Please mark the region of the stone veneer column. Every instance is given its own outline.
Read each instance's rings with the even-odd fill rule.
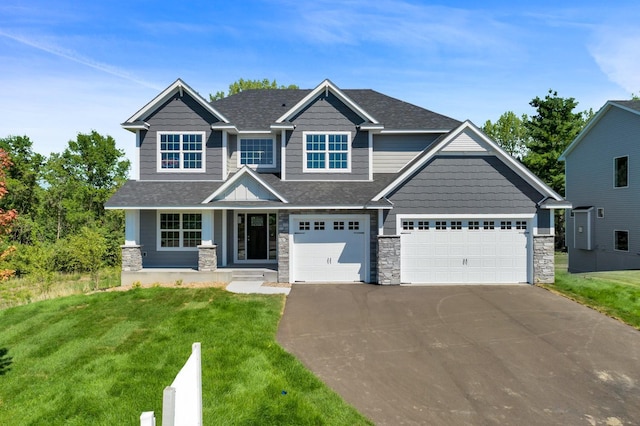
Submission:
[[[122,271],[128,272],[133,271],[139,271],[143,269],[142,258],[141,245],[121,245],[122,253]]]
[[[279,212],[278,217],[278,282],[289,282],[290,279],[289,274],[289,262],[290,258],[289,253],[289,212]]]
[[[381,285],[400,285],[400,255],[401,257],[400,248],[401,250],[400,236],[392,235],[380,235],[377,237],[378,241],[377,262],[377,283]]]
[[[554,236],[548,235],[538,235],[533,237],[533,270],[534,274],[533,278],[534,284],[541,283],[553,283],[555,279],[554,240]]]
[[[198,245],[198,271],[205,271],[203,272],[215,271],[217,268],[217,245],[213,244],[214,245]]]

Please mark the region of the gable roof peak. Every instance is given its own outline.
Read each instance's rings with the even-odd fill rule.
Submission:
[[[222,122],[229,123],[229,120],[209,103],[197,92],[180,78],[177,78],[174,82],[129,118],[121,125],[126,129],[132,129],[131,124],[143,121],[168,100],[177,93],[182,97],[186,93],[215,117]]]
[[[327,94],[330,92],[338,98],[342,102],[364,120],[374,124],[381,124],[376,119],[348,96],[336,85],[330,80],[326,78],[317,86],[297,103],[280,117],[276,121],[276,123],[282,123],[289,120],[299,112],[314,101],[323,91]]]

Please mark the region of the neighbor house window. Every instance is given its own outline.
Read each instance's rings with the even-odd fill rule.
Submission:
[[[239,144],[238,166],[245,165],[256,167],[275,167],[275,158],[274,154],[275,148],[275,140],[271,138],[262,138],[257,137],[253,138],[241,138]]]
[[[628,155],[623,157],[618,157],[614,159],[614,187],[618,188],[628,187],[628,170],[629,172],[628,163]]]
[[[304,171],[309,172],[339,172],[350,171],[350,133],[304,133]]]
[[[159,171],[204,171],[205,146],[204,142],[205,132],[180,133],[168,132],[158,132],[158,141]]]
[[[604,218],[605,216],[604,208],[597,208],[597,218]]]
[[[614,246],[615,250],[620,251],[629,251],[629,231],[620,231],[616,230],[614,233]]]
[[[195,249],[202,243],[202,215],[199,213],[160,213],[159,218],[159,249]]]

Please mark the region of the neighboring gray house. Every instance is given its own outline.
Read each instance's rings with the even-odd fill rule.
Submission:
[[[640,269],[640,101],[608,101],[559,158],[566,163],[566,197],[574,207],[567,215],[566,230],[570,272],[585,272],[605,270]]]
[[[327,79],[311,90],[250,90],[209,103],[179,79],[121,125],[136,134],[138,176],[128,182],[108,201],[106,208],[126,211],[126,232],[123,250],[123,285],[150,279],[149,271],[162,272],[167,280],[175,269],[207,279],[229,280],[237,270],[272,271],[268,278],[282,282],[459,283],[549,282],[553,280],[553,209],[570,207],[565,201],[470,122],[461,122],[371,90],[342,90]]]

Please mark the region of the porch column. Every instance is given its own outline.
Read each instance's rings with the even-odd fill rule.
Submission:
[[[122,252],[122,271],[138,271],[143,269],[140,240],[140,219],[139,210],[125,210],[125,244],[121,246]]]
[[[213,210],[204,210],[202,213],[202,238],[201,245],[198,246],[198,271],[213,271],[217,269],[217,246],[213,243],[214,239]]]

